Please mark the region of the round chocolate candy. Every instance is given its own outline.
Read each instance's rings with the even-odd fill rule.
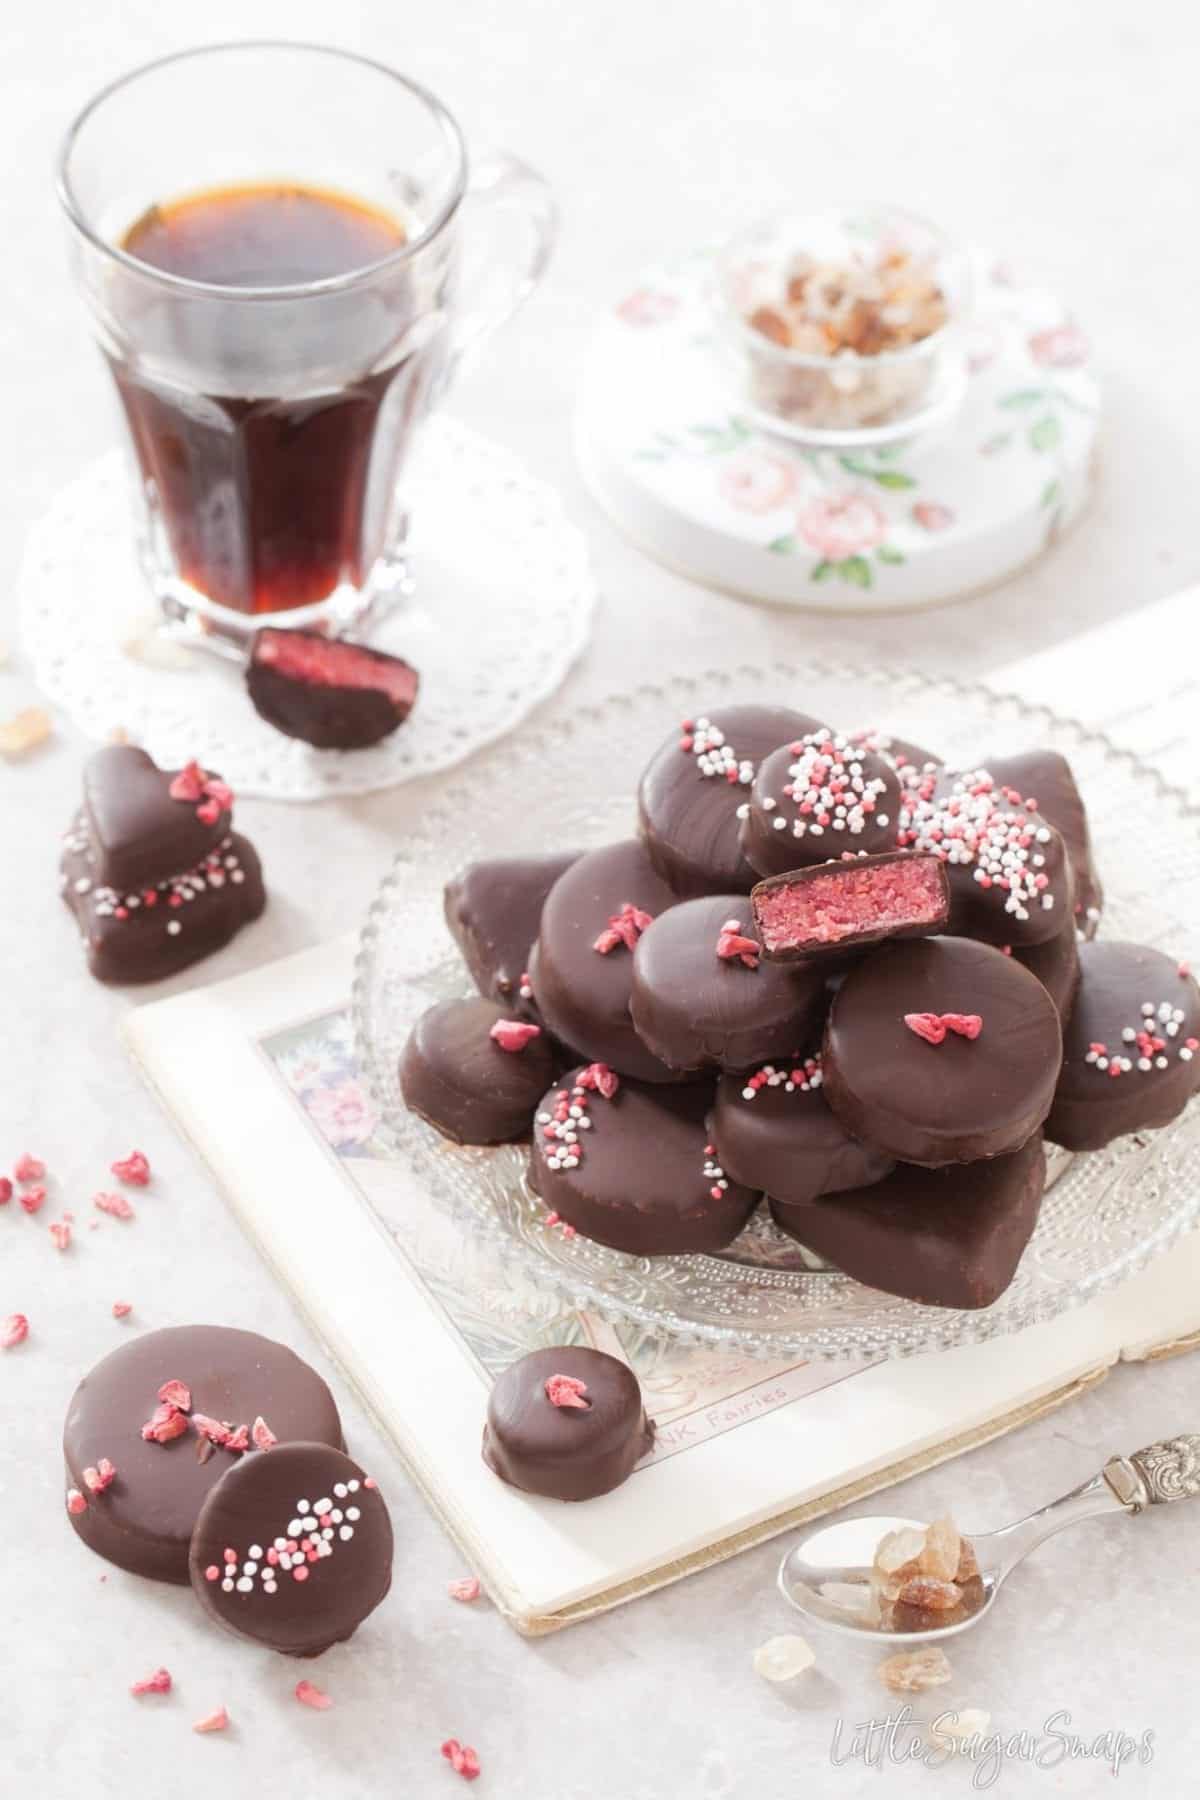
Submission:
[[[579,1345],[534,1350],[504,1371],[494,1383],[489,1400],[482,1450],[484,1461],[504,1481],[527,1492],[564,1501],[587,1500],[620,1486],[653,1445],[654,1425],[646,1416],[637,1377],[625,1363],[606,1353]]]
[[[314,630],[262,628],[252,638],[246,676],[247,692],[260,717],[284,734],[323,749],[355,750],[375,745],[396,730],[410,714],[418,694],[419,672],[396,656]]]
[[[1046,988],[1057,1009],[1065,1031],[1077,993],[1080,977],[1079,942],[1075,919],[1068,917],[1055,937],[1038,944],[1011,947],[1011,953],[1015,960],[1036,975]]]
[[[767,877],[752,889],[751,900],[755,929],[768,959],[790,960],[847,955],[884,940],[935,934],[947,924],[950,901],[944,862],[932,856],[903,851],[871,856],[864,854]]]
[[[343,1440],[338,1411],[326,1382],[289,1349],[254,1333],[217,1326],[186,1326],[150,1332],[112,1352],[81,1381],[70,1403],[63,1434],[67,1487],[80,1497],[68,1507],[71,1525],[86,1544],[104,1558],[136,1574],[182,1583],[188,1580],[188,1546],[202,1505],[223,1474],[242,1460],[258,1460],[254,1428],[260,1420],[274,1438],[315,1440],[339,1448]]]
[[[873,951],[847,975],[832,1002],[823,1051],[824,1092],[847,1131],[901,1161],[933,1166],[997,1156],[1021,1147],[1044,1121],[1052,1100],[1063,1051],[1058,1013],[1042,982],[1002,951],[968,938],[940,937],[885,945]]]
[[[578,858],[578,851],[540,856],[489,859],[471,864],[444,887],[444,916],[480,993],[526,1016],[537,1016],[530,994],[524,994],[531,948],[538,933],[545,899],[556,881]]]
[[[898,846],[938,856],[945,860],[951,893],[951,930],[999,945],[1040,943],[1057,935],[1065,918],[1073,916],[1074,880],[1062,837],[1031,800],[997,780],[987,769],[979,768],[965,772],[927,771],[905,795]]]
[[[581,1053],[640,1080],[670,1082],[680,1077],[652,1054],[635,1031],[630,1014],[634,950],[643,929],[677,902],[675,894],[653,866],[644,845],[632,838],[582,855],[553,885],[543,907],[538,938],[529,963],[534,1004],[552,1032]]]
[[[528,1135],[536,1106],[554,1074],[555,1057],[544,1031],[535,1024],[515,1018],[511,1010],[483,997],[448,999],[435,1004],[419,1017],[402,1052],[399,1073],[405,1104],[453,1142],[488,1146]]]
[[[1035,801],[1041,816],[1058,831],[1063,840],[1074,877],[1074,917],[1083,936],[1094,937],[1103,909],[1103,890],[1094,861],[1086,809],[1068,760],[1052,749],[1038,749],[1024,754],[986,759],[986,767],[997,783]]]
[[[740,844],[747,859],[762,876],[783,873],[807,864],[823,862],[847,852],[881,853],[895,848],[900,820],[901,782],[892,760],[822,726],[773,751],[759,766],[750,790],[740,828]]]
[[[827,999],[821,973],[811,964],[785,965],[764,961],[750,931],[750,911],[745,896],[727,895],[693,899],[667,911],[640,936],[634,953],[631,1010],[634,1028],[652,1052],[671,1068],[687,1071],[712,1065],[741,1070],[758,1061],[791,1054],[818,1035]]]
[[[667,1089],[621,1080],[613,1088],[610,1071],[576,1070],[546,1096],[536,1117],[529,1184],[561,1219],[594,1241],[640,1256],[719,1251],[737,1236],[757,1203],[758,1193],[727,1178],[707,1136],[706,1115],[712,1099],[711,1082]]]
[[[781,1201],[803,1203],[850,1188],[866,1188],[892,1171],[894,1159],[848,1134],[824,1098],[819,1058],[810,1057],[781,1065],[769,1064],[750,1073],[724,1075],[719,1082],[708,1128],[720,1163],[729,1177]]]
[[[393,1535],[389,1514],[375,1483],[350,1456],[321,1442],[295,1442],[281,1445],[229,1467],[204,1501],[191,1541],[188,1565],[192,1588],[207,1614],[237,1634],[288,1655],[311,1658],[349,1637],[388,1594],[392,1577]]]
[[[1045,1133],[1051,1141],[1073,1151],[1095,1150],[1122,1134],[1161,1127],[1175,1119],[1200,1086],[1200,990],[1187,968],[1160,951],[1131,943],[1101,940],[1080,946],[1081,979],[1075,1005],[1066,1031],[1062,1069]]]
[[[900,1164],[889,1176],[870,1186],[798,1206],[772,1200],[771,1210],[778,1227],[829,1263],[867,1285],[926,1305],[973,1310],[991,1305],[1008,1288],[1036,1223],[1045,1181],[1045,1157],[1039,1133],[1018,1150],[983,1162],[932,1169]]]
[[[788,709],[751,705],[721,706],[680,724],[652,758],[641,777],[638,793],[639,826],[654,864],[680,897],[747,891],[757,875],[740,846],[739,816],[759,764],[776,749],[818,727],[818,721]]]

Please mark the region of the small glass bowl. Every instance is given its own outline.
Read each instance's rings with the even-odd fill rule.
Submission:
[[[775,215],[741,232],[724,246],[717,259],[714,305],[728,348],[739,365],[748,414],[759,427],[816,447],[868,448],[909,438],[951,417],[961,403],[966,386],[966,366],[959,339],[970,302],[970,272],[966,257],[933,224],[894,206],[863,211]],[[778,343],[749,322],[757,308],[779,306],[789,271],[802,258],[819,265],[853,265],[882,244],[901,249],[921,263],[935,280],[946,303],[946,321],[926,336],[899,348],[867,354],[844,348],[831,353],[812,353]]]

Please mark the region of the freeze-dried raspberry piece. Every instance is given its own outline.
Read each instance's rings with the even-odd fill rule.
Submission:
[[[42,1185],[38,1185],[29,1188],[19,1195],[19,1202],[23,1210],[29,1215],[33,1215],[40,1211],[47,1197],[47,1189]]]
[[[149,1676],[131,1684],[130,1692],[134,1697],[150,1693],[163,1694],[170,1692],[172,1687],[172,1678],[166,1667],[160,1667]]]
[[[229,1715],[225,1707],[221,1706],[193,1724],[192,1728],[195,1733],[202,1734],[217,1732],[227,1729],[230,1723]]]
[[[474,1577],[463,1577],[450,1582],[447,1587],[448,1596],[459,1602],[470,1603],[478,1599],[481,1593],[481,1585],[478,1579]]]
[[[164,1402],[159,1404],[154,1413],[141,1429],[141,1435],[144,1440],[165,1444],[184,1434],[188,1429],[188,1420],[185,1414],[173,1405]]]
[[[441,1753],[457,1774],[469,1780],[477,1778],[481,1771],[477,1753],[472,1747],[463,1745],[456,1739],[450,1738],[441,1745]]]
[[[190,1412],[192,1404],[191,1391],[185,1383],[177,1379],[169,1379],[162,1384],[155,1397],[160,1401],[183,1412]]]
[[[149,1183],[151,1176],[150,1164],[145,1155],[139,1150],[134,1150],[126,1157],[112,1163],[111,1171],[119,1180],[128,1185],[144,1186]]]
[[[562,1374],[553,1374],[546,1379],[544,1386],[547,1397],[555,1407],[564,1408],[588,1409],[592,1403],[586,1398],[588,1391],[586,1384],[577,1378]]]
[[[19,1158],[14,1167],[14,1177],[20,1183],[40,1182],[46,1174],[46,1167],[43,1161],[26,1151]]]
[[[110,1192],[99,1192],[93,1198],[93,1204],[98,1210],[122,1221],[131,1220],[135,1215],[134,1208],[123,1195]]]
[[[303,1679],[297,1683],[294,1693],[297,1700],[315,1710],[328,1710],[334,1703],[330,1696],[318,1688],[310,1681]]]
[[[267,1450],[277,1444],[278,1440],[260,1414],[255,1420],[251,1429],[251,1439],[255,1448],[261,1451]]]
[[[9,1349],[18,1345],[29,1336],[29,1322],[27,1316],[21,1313],[15,1313],[6,1317],[0,1325],[0,1349]]]

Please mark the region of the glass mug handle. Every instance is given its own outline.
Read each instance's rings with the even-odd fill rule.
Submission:
[[[465,298],[450,326],[446,380],[458,370],[464,358],[517,310],[541,279],[550,260],[558,234],[559,213],[548,183],[535,170],[511,153],[496,150],[474,162],[463,204],[464,246],[460,289]],[[507,256],[499,248],[501,240],[509,245]]]

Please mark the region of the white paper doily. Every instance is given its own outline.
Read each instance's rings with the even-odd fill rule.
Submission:
[[[648,271],[597,333],[580,388],[575,443],[581,470],[598,500],[633,541],[669,567],[701,581],[769,602],[837,612],[900,610],[943,602],[995,584],[1036,559],[1079,515],[1086,500],[1099,421],[1100,396],[1085,338],[1054,295],[1020,281],[986,252],[973,252],[975,307],[965,331],[966,392],[961,407],[948,423],[912,440],[871,450],[809,449],[758,428],[747,419],[744,371],[726,343],[712,308],[712,253],[700,251]]]
[[[200,756],[245,795],[297,801],[368,792],[445,770],[511,730],[556,689],[588,640],[596,592],[584,537],[566,518],[559,497],[501,446],[442,416],[429,422],[406,483],[415,595],[369,629],[369,641],[412,662],[421,673],[421,691],[411,718],[379,747],[352,753],[318,751],[277,733],[250,706],[239,666],[154,636],[156,610],[136,560],[123,456],[114,450],[91,465],[59,494],[30,534],[19,583],[20,627],[40,688],[91,737],[103,741],[120,729],[166,767]]]

